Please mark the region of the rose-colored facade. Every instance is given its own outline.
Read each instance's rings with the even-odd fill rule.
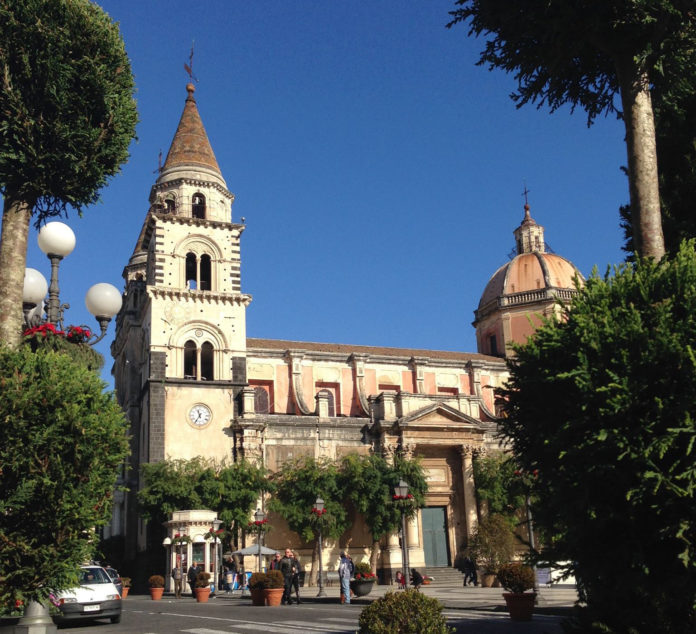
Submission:
[[[132,446],[129,493],[117,503],[110,534],[124,534],[129,554],[162,546],[152,541],[152,531],[139,519],[135,501],[141,464],[171,458],[249,459],[276,470],[287,460],[305,455],[336,460],[350,452],[377,452],[391,460],[396,453],[421,457],[429,485],[426,506],[408,526],[406,539],[412,566],[450,566],[476,527],[478,513],[472,462],[486,450],[497,448],[493,390],[505,382],[508,373],[501,353],[510,340],[524,340],[531,328],[522,324],[527,315],[552,310],[549,289],[569,289],[574,269],[565,259],[535,249],[544,232],[528,215],[515,236],[524,250],[491,278],[476,312],[479,352],[457,352],[249,338],[246,334],[246,308],[253,298],[241,290],[241,237],[247,225],[233,220],[234,196],[227,188],[199,115],[192,84],[188,86],[184,110],[163,168],[151,190],[149,206],[132,255],[124,270],[125,292],[112,349],[117,396],[131,420]],[[355,516],[350,530],[335,542],[324,544],[325,569],[334,570],[339,549],[348,548],[357,562],[368,556],[372,541],[361,517]],[[288,530],[282,518],[270,516],[275,529],[266,544],[279,549],[290,543],[308,566],[313,548]],[[386,578],[402,564],[399,538],[393,534],[382,542],[378,568]],[[495,351],[485,345],[494,335],[501,344]]]

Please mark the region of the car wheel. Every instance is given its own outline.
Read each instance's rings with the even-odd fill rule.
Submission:
[[[121,615],[119,614],[120,615],[110,617],[110,622],[113,624],[117,624],[121,622]]]

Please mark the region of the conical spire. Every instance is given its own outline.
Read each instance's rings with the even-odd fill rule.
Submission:
[[[200,167],[207,168],[222,178],[221,172],[201,120],[193,94],[196,87],[190,82],[186,87],[188,94],[182,115],[161,172],[166,172],[175,168],[190,167]]]

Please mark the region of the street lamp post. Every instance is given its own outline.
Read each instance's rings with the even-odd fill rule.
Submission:
[[[219,591],[218,583],[219,579],[218,551],[218,546],[217,548],[218,540],[217,531],[222,523],[222,521],[217,517],[213,522],[213,528],[214,560],[214,568],[213,581],[216,595]]]
[[[261,553],[263,529],[263,525],[265,518],[265,514],[263,510],[259,509],[258,508],[254,516],[256,524],[258,527],[257,535],[258,571],[261,572]]]
[[[60,261],[73,251],[76,241],[73,231],[64,223],[50,222],[42,227],[38,235],[38,245],[51,261],[51,280],[49,286],[41,273],[35,269],[27,268],[25,272],[23,299],[24,324],[26,328],[32,328],[48,323],[63,329],[63,313],[70,305],[60,303],[58,274]],[[101,330],[100,335],[92,334],[85,328],[80,332],[85,333],[85,342],[93,346],[106,335],[108,324],[121,308],[121,293],[111,284],[99,283],[90,287],[85,297],[85,303],[88,310],[96,318]],[[43,310],[42,306],[47,290],[46,319],[42,318]]]
[[[406,509],[401,505],[401,528],[402,568],[402,573],[404,576],[405,583],[408,584],[409,574],[409,566],[407,541],[406,520]],[[400,500],[406,500],[409,494],[408,485],[402,478],[395,488],[395,499]]]
[[[326,596],[323,585],[323,570],[322,537],[322,530],[321,517],[325,511],[325,503],[323,499],[318,496],[314,505],[313,511],[318,519],[317,526],[318,524],[318,546],[319,568],[319,576],[318,581],[319,591],[316,597],[322,597]]]

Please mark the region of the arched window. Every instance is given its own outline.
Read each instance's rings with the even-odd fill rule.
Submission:
[[[204,342],[201,347],[200,358],[201,376],[201,380],[214,380],[214,371],[213,354],[214,350],[212,344],[208,342]]]
[[[186,285],[189,290],[201,290],[208,291],[212,290],[212,263],[210,255],[204,254],[198,258],[195,253],[189,252],[186,256],[185,273],[186,281]]]
[[[184,346],[184,378],[189,379],[197,379],[197,347],[194,341],[188,340]]]
[[[195,253],[187,253],[186,258],[186,268],[185,275],[187,288],[191,290],[195,290],[198,288],[197,279],[198,281],[197,260]]]
[[[175,209],[176,205],[174,200],[170,198],[164,200],[165,206],[165,210],[164,208],[165,213],[175,213]]]
[[[191,380],[214,380],[214,347],[210,342],[204,342],[199,349],[194,341],[189,340],[184,343],[184,378]]]
[[[211,290],[211,259],[209,255],[205,254],[200,257],[199,278],[200,283],[199,285],[199,289],[208,291]]]
[[[335,412],[335,402],[334,395],[332,391],[327,389],[321,389],[317,394],[317,396],[322,395],[326,395],[328,400],[328,417],[335,417],[336,413]]]
[[[254,389],[254,409],[255,413],[266,414],[270,413],[269,396],[268,391],[264,387],[260,386],[256,386]]]
[[[205,219],[206,215],[206,203],[205,196],[199,193],[195,193],[192,198],[192,217],[201,219]]]

